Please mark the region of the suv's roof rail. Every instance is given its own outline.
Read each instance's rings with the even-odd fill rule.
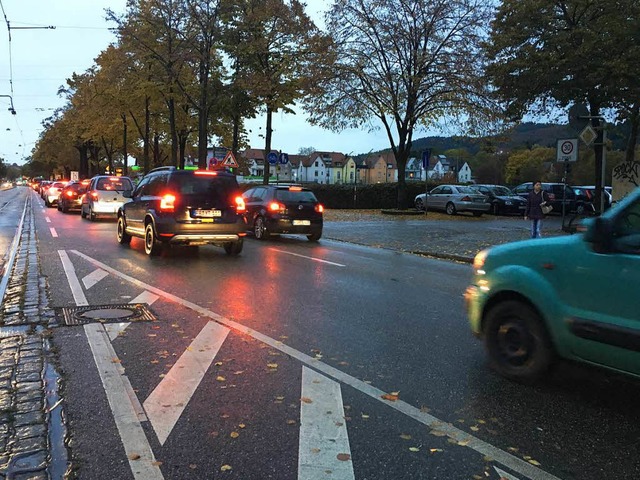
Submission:
[[[162,167],[157,167],[149,171],[148,173],[150,173],[158,171],[169,171],[176,170],[176,167],[174,166],[160,166]]]

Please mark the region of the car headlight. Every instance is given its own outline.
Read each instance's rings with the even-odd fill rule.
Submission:
[[[479,252],[475,257],[473,263],[473,267],[477,275],[483,275],[486,273],[484,269],[485,262],[489,252],[489,249],[486,249]]]
[[[513,205],[513,202],[511,201],[505,201],[505,205]]]

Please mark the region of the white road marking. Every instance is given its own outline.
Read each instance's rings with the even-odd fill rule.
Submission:
[[[271,248],[271,250],[276,252],[294,256],[303,258],[311,260],[316,262],[329,264],[332,265],[342,267],[346,267],[346,265],[340,264],[313,257],[311,257],[295,253],[281,250],[275,248]]]
[[[115,340],[130,324],[130,322],[121,322],[117,323],[107,324],[106,327],[107,332],[111,341]],[[129,302],[131,304],[142,303],[146,303],[151,306],[160,297],[147,291],[144,291],[134,299]]]
[[[84,277],[83,277],[82,281],[86,290],[92,287],[104,278],[108,276],[107,272],[101,269],[97,269],[92,272]]]
[[[59,255],[72,292],[76,305],[81,306],[86,306],[88,303],[74,269],[73,265],[68,256],[67,252],[63,250],[58,250]]]
[[[393,402],[381,399],[385,392],[322,362],[246,326],[226,318],[194,303],[163,291],[112,268],[103,263],[75,250],[71,250],[72,253],[105,270],[123,279],[157,294],[166,299],[195,311],[201,315],[208,317],[221,324],[250,336],[284,353],[338,381],[349,385],[359,391],[433,429],[444,433],[450,438],[457,441],[464,440],[467,447],[485,456],[489,456],[499,463],[518,473],[523,475],[532,480],[560,480],[553,475],[458,428],[401,400]]]
[[[51,223],[51,219],[47,216],[48,217],[45,217],[46,224],[47,223]]]
[[[85,325],[84,328],[113,416],[124,447],[133,476],[137,480],[155,480],[164,478],[156,461],[128,393],[123,376],[118,370],[114,361],[114,352],[102,325],[93,323]]]
[[[344,480],[355,479],[340,387],[338,383],[303,365],[302,376],[302,397],[300,413],[300,425],[298,471],[298,480],[318,480],[323,478]],[[347,460],[339,460],[338,455],[348,455]]]
[[[144,402],[143,406],[152,425],[158,437],[160,444],[164,444],[205,374],[226,338],[230,330],[214,322],[209,321],[150,395]]]
[[[51,227],[50,228],[50,232],[52,236],[52,237],[57,238],[58,236],[57,232],[56,232],[55,228]]]
[[[494,468],[499,475],[500,475],[500,479],[511,480],[519,480],[518,478],[506,472],[505,472],[497,467],[494,466]]]

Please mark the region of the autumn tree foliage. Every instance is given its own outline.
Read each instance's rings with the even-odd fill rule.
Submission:
[[[333,37],[335,60],[328,77],[318,85],[318,95],[310,98],[307,105],[312,123],[337,131],[364,126],[374,129],[381,128],[388,139],[398,167],[398,207],[405,210],[409,202],[405,180],[405,168],[411,151],[414,134],[419,127],[428,127],[444,118],[463,118],[473,123],[483,118],[489,101],[484,83],[480,80],[484,64],[481,46],[492,13],[490,3],[483,0],[336,0],[327,14],[327,29]]]

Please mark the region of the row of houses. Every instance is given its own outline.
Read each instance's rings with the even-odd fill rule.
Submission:
[[[289,162],[283,165],[279,164],[270,166],[270,175],[279,181],[302,182],[313,182],[323,184],[367,184],[393,182],[398,182],[398,171],[396,161],[392,152],[388,152],[358,159],[336,152],[315,152],[307,156],[299,155],[288,155]],[[472,171],[467,162],[457,162],[442,155],[437,155],[431,160],[436,163],[425,172],[420,159],[412,158],[408,160],[405,172],[405,180],[410,181],[424,181],[426,177],[433,180],[449,178],[460,183],[472,182]],[[246,149],[241,155],[251,177],[263,177],[265,166],[264,151],[259,149]]]

